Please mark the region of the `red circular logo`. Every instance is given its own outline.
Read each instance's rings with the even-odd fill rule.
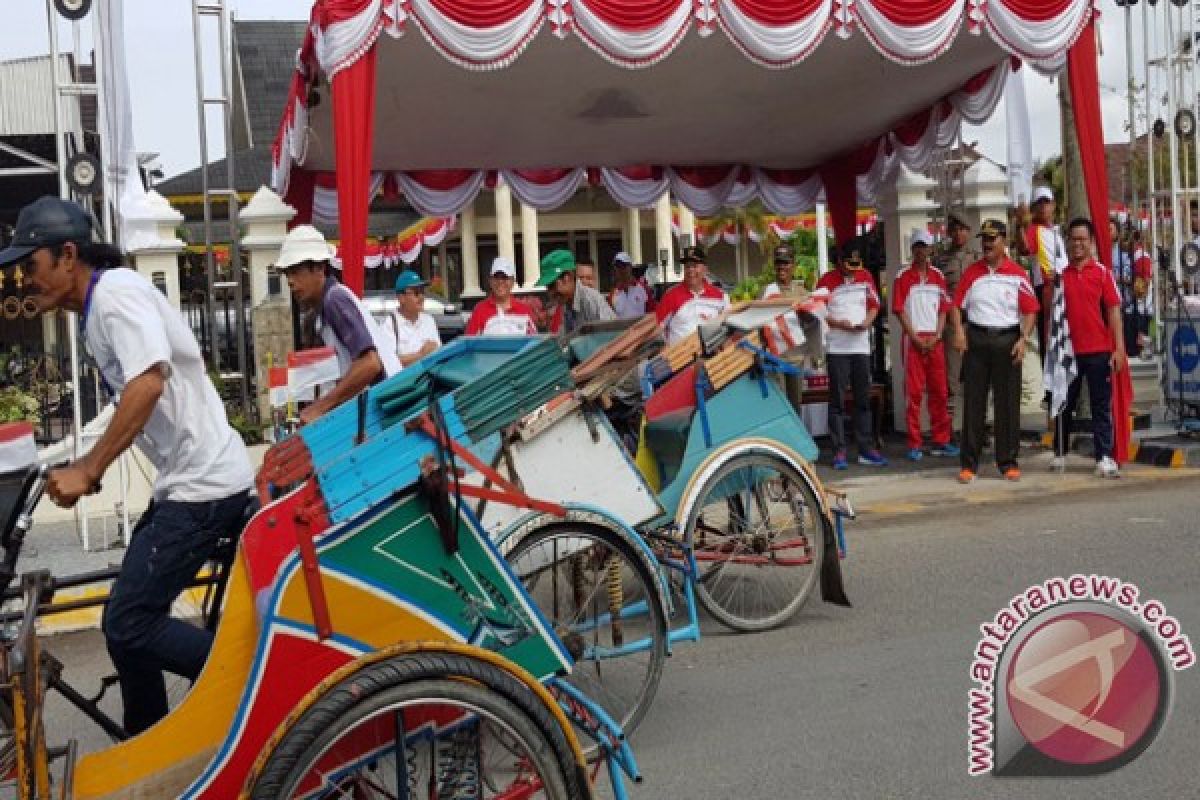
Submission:
[[[1105,614],[1081,611],[1064,613],[1040,625],[1021,643],[1010,664],[1005,684],[1012,720],[1030,745],[1051,759],[1068,764],[1093,765],[1119,758],[1140,744],[1159,715],[1163,677],[1151,645],[1126,623]]]

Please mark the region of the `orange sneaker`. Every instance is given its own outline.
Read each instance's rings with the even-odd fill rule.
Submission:
[[[1003,472],[1003,475],[1006,480],[1014,482],[1019,481],[1021,477],[1021,471],[1016,467],[1011,467]]]
[[[957,479],[960,484],[968,484],[974,481],[976,476],[974,471],[965,468],[960,471]]]

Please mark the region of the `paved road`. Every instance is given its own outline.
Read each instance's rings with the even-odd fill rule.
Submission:
[[[1195,798],[1200,780],[1200,666],[1177,675],[1173,714],[1158,741],[1135,763],[1107,777],[1066,782],[971,779],[966,776],[966,704],[969,658],[984,623],[1016,592],[1054,575],[1096,572],[1132,580],[1165,604],[1200,648],[1200,520],[1196,481],[1177,481],[1157,486],[1123,487],[1056,499],[1053,508],[948,506],[943,512],[861,524],[853,530],[847,576],[853,610],[812,604],[786,629],[758,635],[729,635],[710,625],[711,635],[698,645],[680,645],[667,667],[656,704],[634,743],[647,780],[634,793],[638,798],[767,798],[1098,797]],[[104,668],[103,649],[94,632],[60,637],[52,646],[85,682]],[[49,721],[51,730],[85,730],[70,713],[56,708]],[[97,746],[103,739],[89,736],[84,743]]]

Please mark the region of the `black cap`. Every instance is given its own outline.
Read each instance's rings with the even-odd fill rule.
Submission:
[[[995,219],[986,219],[982,224],[979,232],[976,236],[981,237],[1007,237],[1007,226],[1005,222]]]
[[[964,218],[958,214],[951,212],[948,217],[948,226],[950,229],[961,228],[969,230],[970,226]]]
[[[794,260],[791,248],[785,245],[782,245],[775,248],[773,252],[773,259],[776,264],[783,263],[791,264]]]
[[[8,247],[0,252],[0,268],[28,257],[35,250],[69,241],[92,241],[92,216],[76,203],[51,196],[44,196],[23,208],[19,214],[13,238]]]
[[[704,263],[706,260],[705,253],[702,247],[698,246],[690,246],[683,248],[679,259],[681,263],[694,262]]]

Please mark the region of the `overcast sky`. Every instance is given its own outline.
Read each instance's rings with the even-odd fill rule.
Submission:
[[[133,101],[135,137],[138,151],[159,153],[167,177],[195,167],[199,161],[190,0],[125,0],[127,55]],[[1106,2],[1101,75],[1106,137],[1110,142],[1127,139],[1125,91],[1126,82],[1123,13]],[[48,53],[45,0],[3,0],[7,14],[0,30],[0,60]],[[1060,152],[1059,119],[1054,83],[1031,73],[1026,78],[1032,123],[1035,157],[1041,159]],[[231,8],[238,16],[249,19],[306,19],[312,0],[230,0]],[[993,120],[981,127],[966,130],[963,137],[968,141],[978,140],[986,153],[1002,163],[1006,160],[1004,106],[1002,102]],[[210,124],[213,157],[218,157],[223,149],[214,114]],[[1135,12],[1135,59],[1140,63],[1140,5]],[[63,49],[70,49],[70,28],[63,25],[60,42]],[[84,50],[89,49],[90,36],[84,33]],[[90,32],[90,21],[82,27]],[[215,59],[207,59],[215,70]]]

